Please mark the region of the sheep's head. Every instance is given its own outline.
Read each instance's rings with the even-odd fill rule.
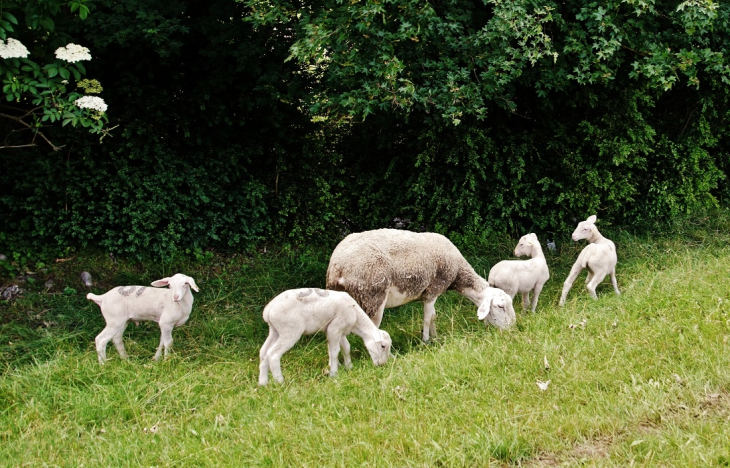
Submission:
[[[514,255],[518,257],[525,256],[532,256],[533,246],[539,242],[535,233],[531,233],[521,237],[514,251]]]
[[[572,239],[575,241],[592,238],[591,237],[597,230],[595,223],[597,219],[596,215],[592,215],[586,220],[579,223],[572,235]]]
[[[485,297],[478,309],[477,313],[479,320],[486,320],[485,324],[488,323],[498,328],[503,329],[509,328],[516,320],[516,316],[513,305],[511,296],[499,288],[489,288]]]
[[[374,336],[372,341],[365,343],[373,362],[377,366],[384,365],[392,353],[390,353],[392,342],[390,335],[385,330],[378,330],[377,333],[378,337]]]
[[[152,286],[159,287],[169,286],[172,291],[172,295],[173,301],[178,302],[188,293],[190,288],[197,292],[200,292],[193,278],[179,273],[172,276],[155,281],[151,283]]]

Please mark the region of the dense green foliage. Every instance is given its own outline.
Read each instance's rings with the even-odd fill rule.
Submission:
[[[730,143],[730,5],[710,1],[482,2],[364,1],[250,2],[188,0],[171,2],[93,0],[84,19],[66,6],[56,11],[54,35],[89,48],[94,58],[85,67],[103,86],[111,133],[102,138],[68,127],[43,128],[44,134],[63,150],[51,153],[49,146],[0,150],[0,254],[61,254],[65,249],[87,246],[138,257],[248,248],[265,243],[333,245],[345,232],[396,225],[442,232],[456,238],[475,239],[534,231],[542,238],[562,235],[587,215],[597,213],[600,223],[624,226],[636,232],[700,210],[727,203]]]
[[[607,280],[599,288],[596,302],[588,297],[580,277],[563,308],[557,306],[563,280],[583,243],[559,242],[557,252],[546,252],[551,272],[536,313],[519,312],[516,326],[504,333],[477,322],[474,304],[453,292],[446,293],[436,302],[439,339],[426,347],[419,342],[423,314],[420,302],[387,310],[381,327],[392,335],[395,358],[382,367],[374,367],[360,338],[350,334],[354,367],[331,380],[326,374],[327,346],[323,334],[304,338],[281,359],[286,384],[257,388],[258,352],[268,332],[261,315],[264,304],[285,288],[323,285],[329,249],[292,250],[230,256],[212,255],[196,260],[136,262],[86,254],[40,269],[21,285],[26,291],[12,302],[0,301],[0,465],[63,466],[414,466],[601,466],[724,467],[730,460],[730,221],[727,210],[716,219],[695,219],[672,232],[641,237],[608,229],[601,231],[615,241],[619,253],[618,280],[622,295],[616,296]],[[121,284],[145,284],[179,270],[191,274],[199,287],[189,322],[173,331],[174,353],[162,362],[151,362],[160,337],[157,323],[130,324],[123,338],[131,359],[122,362],[110,343],[106,365],[98,366],[93,340],[105,324],[97,306],[87,299],[77,273],[91,271],[95,294]],[[506,240],[501,243],[458,244],[478,272],[485,272],[497,261],[509,257],[515,242]],[[550,381],[543,392],[536,383]]]

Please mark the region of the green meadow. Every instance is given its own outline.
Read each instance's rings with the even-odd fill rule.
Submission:
[[[621,230],[599,229],[616,243],[619,255],[617,274],[622,296],[615,296],[607,279],[598,289],[599,300],[591,300],[583,286],[585,273],[576,281],[564,307],[557,306],[562,284],[583,244],[559,238],[557,252],[545,252],[552,272],[535,314],[521,311],[521,299],[514,298],[519,321],[508,332],[486,327],[476,319],[476,307],[454,292],[447,293],[436,302],[438,341],[424,346],[420,341],[422,310],[420,302],[387,310],[382,327],[392,335],[394,357],[385,366],[374,368],[360,338],[351,334],[354,368],[329,379],[325,336],[305,337],[281,359],[286,382],[258,388],[258,351],[268,332],[260,314],[266,302],[283,290],[296,287],[323,287],[330,249],[264,251],[232,255],[209,254],[171,263],[113,260],[104,254],[74,253],[63,261],[38,267],[21,286],[25,291],[13,301],[0,301],[0,466],[254,466],[350,467],[623,466],[730,466],[730,218],[689,222],[662,233],[635,236]],[[199,288],[189,323],[173,331],[174,353],[159,364],[151,361],[160,338],[155,322],[128,326],[124,340],[131,359],[122,362],[110,342],[107,365],[99,366],[93,341],[105,324],[97,306],[86,299],[78,274],[86,269],[94,278],[93,292],[100,293],[120,284],[145,284],[178,271],[194,276]],[[485,275],[496,261],[510,257],[515,241],[506,239],[486,246],[457,245],[479,273]]]

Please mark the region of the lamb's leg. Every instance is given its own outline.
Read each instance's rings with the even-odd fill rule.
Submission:
[[[327,337],[328,346],[329,362],[329,376],[334,378],[337,374],[339,363],[338,358],[340,350],[341,344],[341,339],[345,337],[338,332],[329,332],[328,330]]]
[[[590,282],[593,276],[593,272],[589,269],[588,270],[585,282],[587,285]]]
[[[116,348],[118,353],[122,359],[127,359],[128,355],[126,352],[123,342],[123,334],[127,327],[127,323],[125,323],[114,336],[112,340]]]
[[[574,264],[566,280],[565,280],[561,296],[559,303],[560,307],[564,305],[568,294],[574,282],[577,278],[583,269],[580,263],[580,255],[578,259]]]
[[[119,332],[120,328],[120,324],[112,323],[108,323],[106,327],[102,331],[95,339],[95,343],[98,356],[98,360],[100,364],[104,364],[107,360],[106,355],[106,347],[109,341],[113,339],[115,335]],[[122,325],[122,326],[126,326],[126,323]],[[124,328],[121,328],[123,333]]]
[[[348,370],[352,369],[352,364],[350,352],[350,345],[348,341],[346,336],[343,335],[340,341],[340,346],[343,356],[343,364],[345,369]]]
[[[428,343],[431,338],[435,339],[437,338],[436,329],[435,319],[436,315],[435,304],[435,299],[428,302],[424,302],[423,306],[424,310],[423,330],[423,334],[422,336],[424,343]]]
[[[615,266],[611,271],[610,274],[613,287],[617,295],[621,295],[621,294],[618,288],[617,283],[615,270]]]
[[[269,334],[262,347],[260,351],[260,364],[259,385],[266,385],[268,382],[269,365],[268,356],[268,351],[271,347],[278,339],[278,333],[270,325],[269,330]]]
[[[526,311],[529,305],[530,301],[530,295],[529,291],[522,293],[522,305],[523,311]]]
[[[301,334],[297,335],[285,334],[287,335],[280,334],[278,338],[269,348],[267,352],[269,368],[275,381],[279,383],[284,383],[284,378],[281,369],[281,363],[280,363],[282,355],[293,347],[297,342],[301,336]]]
[[[166,358],[168,354],[173,342],[172,335],[172,331],[174,327],[173,323],[164,322],[160,322],[161,337],[160,344],[154,357],[153,356],[153,360],[158,361],[162,354],[163,346],[164,348],[164,354]]]
[[[531,307],[531,311],[534,313],[536,309],[538,303],[538,299],[540,294],[543,287],[543,285],[541,284],[537,284],[534,289],[533,291],[533,295]]]
[[[597,299],[596,288],[599,283],[605,278],[606,274],[604,271],[595,271],[590,282],[586,285],[586,289],[588,290],[590,295],[593,299]]]

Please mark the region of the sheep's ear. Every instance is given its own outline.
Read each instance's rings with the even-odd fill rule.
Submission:
[[[372,338],[373,338],[375,343],[380,343],[382,340],[382,334],[381,334],[379,329],[376,328],[375,332],[372,333]]]
[[[482,321],[483,320],[488,316],[491,310],[492,300],[493,302],[493,297],[488,300],[483,301],[481,305],[478,310],[478,320]]]
[[[188,283],[192,289],[196,292],[199,292],[199,289],[196,284],[193,278],[192,277],[188,277]]]
[[[590,215],[592,216],[588,217],[586,221],[588,221],[590,223],[595,223],[597,219],[597,216],[595,215]]]
[[[537,241],[537,235],[533,233],[530,234],[530,235],[533,240]]]
[[[168,277],[158,280],[157,280],[151,283],[152,286],[157,287],[161,287],[168,286],[169,284],[170,278]]]

